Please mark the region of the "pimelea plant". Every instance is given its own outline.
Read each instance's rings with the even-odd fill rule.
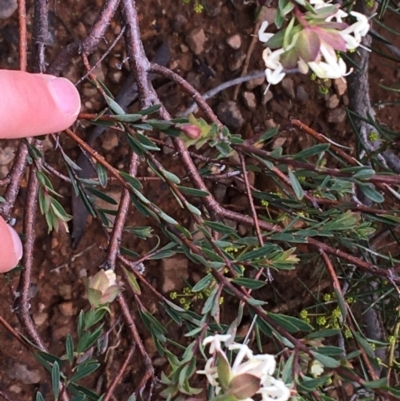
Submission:
[[[266,47],[262,56],[266,66],[266,80],[273,85],[278,84],[285,76],[287,71],[296,69],[305,75],[311,69],[318,78],[331,79],[342,78],[350,73],[343,59],[336,53],[340,52],[353,51],[361,44],[361,38],[368,33],[370,26],[367,16],[351,10],[350,15],[356,18],[356,22],[350,25],[342,21],[349,15],[341,9],[339,4],[330,4],[321,0],[313,0],[309,2],[302,0],[290,3],[281,11],[282,15],[292,15],[286,28],[280,30],[275,34],[265,32],[269,24],[265,20],[261,25],[258,34],[259,40],[265,43]]]
[[[214,393],[215,397],[211,400],[229,400],[233,401],[240,400],[252,401],[252,397],[257,394],[261,395],[263,401],[286,401],[290,396],[290,391],[283,381],[276,379],[272,376],[275,370],[276,364],[274,356],[267,354],[254,355],[250,348],[245,344],[235,343],[233,336],[229,334],[221,335],[217,335],[206,337],[203,342],[203,345],[209,345],[210,358],[206,362],[205,369],[197,372],[199,374],[205,374],[209,382],[214,388]],[[230,351],[237,350],[238,352],[232,366],[230,363],[226,354],[222,348],[221,343],[224,343]]]
[[[309,401],[351,399],[400,400],[398,342],[400,337],[399,212],[400,160],[390,152],[399,135],[375,121],[368,95],[368,64],[360,44],[370,25],[362,7],[348,14],[338,6],[319,1],[279,0],[276,20],[277,34],[266,33],[267,23],[262,24],[259,37],[267,44],[265,59],[270,83],[279,82],[289,70],[310,71],[321,79],[319,91],[331,96],[329,77],[343,77],[350,72],[336,53],[359,49],[350,56],[361,67],[348,76],[348,114],[358,134],[352,139],[332,136],[320,114],[320,133],[296,119],[304,116],[296,106],[289,110],[295,119],[283,119],[283,130],[278,126],[268,129],[262,124],[247,135],[242,130],[224,127],[206,100],[212,95],[199,91],[176,72],[148,60],[138,32],[146,29],[145,20],[158,21],[160,9],[132,0],[105,0],[97,17],[78,38],[65,38],[60,48],[47,52],[51,1],[34,0],[28,13],[22,0],[19,4],[21,70],[66,74],[72,64],[86,66],[76,84],[97,87],[99,102],[91,103],[82,91],[87,110],[79,115],[79,122],[60,136],[48,139],[53,147],[46,150],[39,140],[20,142],[10,174],[0,180],[0,214],[7,219],[22,218],[24,237],[24,260],[9,277],[9,295],[0,314],[0,324],[27,349],[18,359],[32,353],[49,374],[42,382],[36,400],[76,401],[145,400],[189,401],[284,400]],[[68,195],[64,188],[79,197],[104,231],[101,235],[91,226],[84,251],[65,253]],[[105,59],[124,56],[138,84],[139,107],[125,108],[120,96],[126,86],[122,81],[110,91],[95,70]],[[56,317],[59,295],[49,287],[66,282],[73,284],[72,300],[65,298],[77,316],[71,331],[55,343],[55,327],[40,324],[37,313],[45,309]],[[154,90],[150,76],[158,74],[195,100],[202,116],[178,113],[183,103],[175,108]],[[121,141],[114,150],[126,156],[119,162],[104,148],[93,149],[93,142],[83,142],[89,122],[111,128]],[[7,387],[6,368],[0,398],[17,401],[31,400],[33,387],[24,386],[19,396]],[[161,281],[167,270],[160,261],[175,267],[180,260],[190,261],[182,274],[172,268],[170,278],[185,286],[167,289]],[[70,142],[85,151],[85,159],[96,167],[87,178],[81,177],[78,157]],[[157,32],[179,39],[191,24],[178,33],[176,24],[160,25]],[[226,19],[204,13],[195,22],[204,29]],[[87,268],[86,303],[81,297],[83,288],[77,282],[78,265]],[[301,136],[301,148],[288,147],[279,141],[288,134]],[[43,235],[36,201],[52,233],[52,241]],[[252,331],[251,341],[233,342],[245,331]],[[224,2],[225,10],[237,11],[240,1]],[[238,84],[233,73],[220,88]],[[380,16],[393,5],[383,1],[378,11]],[[24,207],[18,207],[17,192],[25,194]],[[166,17],[175,17],[175,10],[165,7]],[[249,2],[248,10],[266,2]],[[12,281],[14,274],[20,274],[20,285]],[[35,285],[42,290],[31,300]],[[102,59],[91,58],[92,53],[103,53]],[[11,310],[20,321],[9,320]],[[218,45],[210,53],[222,54]],[[101,207],[95,198],[111,205]],[[85,1],[73,3],[86,9]],[[264,354],[267,344],[273,354]],[[66,28],[59,22],[63,38]],[[213,29],[205,32],[211,40]],[[62,262],[52,270],[47,266]],[[397,8],[391,17],[398,18]]]

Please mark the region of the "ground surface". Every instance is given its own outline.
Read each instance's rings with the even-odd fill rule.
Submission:
[[[152,56],[165,39],[169,40],[171,51],[170,68],[185,78],[202,93],[222,83],[240,75],[254,32],[254,4],[243,5],[239,0],[214,2],[202,14],[198,14],[178,0],[151,0],[139,3],[143,41],[148,55]],[[87,305],[81,277],[95,273],[104,258],[105,236],[94,219],[89,220],[86,233],[77,249],[72,249],[68,233],[48,233],[44,220],[40,217],[36,244],[32,315],[41,336],[54,354],[62,353],[66,334],[75,330],[76,312]],[[317,83],[304,76],[288,76],[281,85],[271,88],[270,93],[264,97],[265,84],[262,80],[241,86],[237,99],[234,99],[234,89],[227,90],[209,102],[215,111],[220,103],[231,100],[236,103],[244,120],[237,132],[248,138],[278,124],[286,124],[290,118],[298,119],[342,144],[351,146],[354,137],[343,110],[348,101],[343,83],[337,82],[328,87],[322,95]],[[50,389],[45,383],[45,373],[32,358],[2,329],[0,335],[0,387],[19,400],[31,399],[34,389],[40,389],[46,395]],[[102,0],[80,1],[68,1],[51,2],[54,33],[49,50],[49,57],[74,37],[83,37],[102,4]],[[380,85],[393,86],[398,80],[399,72],[394,62],[383,62],[373,54],[370,68],[371,98],[373,102],[387,102],[376,110],[379,121],[394,130],[400,130],[400,114],[393,103],[398,99],[398,93],[385,91]],[[322,288],[327,281],[308,270],[275,274],[274,289],[267,290],[263,297],[269,301],[272,307],[290,307],[295,315],[304,306],[298,300],[307,301],[307,294],[297,278],[304,280],[310,288]],[[167,296],[171,290],[180,290],[184,285],[181,276],[193,283],[199,279],[201,271],[180,258],[175,258],[171,261],[156,261],[146,264],[145,276],[152,285]],[[118,45],[95,72],[113,91],[117,91],[128,74],[126,63],[119,68],[125,57],[122,44]],[[0,68],[17,68],[17,28],[15,16],[0,23]],[[17,328],[18,322],[11,309],[18,280],[17,275],[0,279],[0,314]],[[171,84],[161,78],[155,84],[168,110],[174,115],[187,107],[190,101]],[[123,143],[119,144],[115,133],[109,132],[95,146],[115,165],[121,167],[127,163],[127,152]],[[167,212],[175,207],[170,191],[158,181],[144,183],[146,195]],[[290,130],[282,132],[270,146],[285,146],[289,153],[297,151],[309,145],[307,137]],[[103,106],[101,98],[88,83],[80,84],[84,112],[99,112]],[[221,199],[224,204],[235,206],[246,212],[247,200],[233,188],[222,192]],[[0,147],[0,174],[5,175],[12,157],[13,142],[1,142]],[[158,356],[149,335],[139,323],[142,338],[157,367],[161,368],[166,361]],[[124,245],[142,255],[155,245],[155,240],[139,241],[127,238]],[[161,322],[166,319],[151,294],[143,292],[143,303]],[[248,72],[262,69],[261,44],[256,43],[249,62]],[[84,71],[81,60],[77,59],[64,74],[75,83]],[[117,348],[107,355],[107,375],[118,369],[121,356]],[[56,188],[64,197],[63,203],[70,212],[70,187],[54,178],[53,182]],[[172,153],[165,149],[160,161],[172,171],[179,173],[180,169]],[[140,364],[134,362],[130,376],[118,390],[128,396],[129,380],[135,380]],[[69,139],[60,138],[72,159],[77,157],[78,149]],[[128,219],[132,225],[145,225],[149,223],[136,212]],[[62,168],[53,155],[50,143],[45,157],[53,166]],[[111,42],[120,29],[117,18],[106,38]],[[260,189],[275,190],[272,184],[253,177]],[[19,216],[25,201],[23,188],[14,215]],[[99,51],[90,59],[92,65],[107,48],[107,43],[101,43]],[[173,340],[179,341],[181,334],[174,327],[169,334]],[[138,176],[150,176],[149,172],[141,166]],[[183,220],[185,216],[173,210],[173,215]],[[395,22],[387,18],[384,22],[395,27]],[[85,129],[78,128],[81,135],[86,135]],[[273,12],[270,8],[266,16],[270,18]],[[396,42],[400,45],[399,37],[391,37]]]

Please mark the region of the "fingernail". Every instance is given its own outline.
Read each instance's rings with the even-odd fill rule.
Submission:
[[[80,110],[81,104],[79,94],[77,90],[73,84],[68,80],[64,78],[56,78],[48,80],[48,83],[52,96],[57,105],[61,111],[68,115],[77,116]]]
[[[23,250],[22,243],[18,234],[13,228],[7,225],[8,228],[13,242],[15,256],[17,257],[18,261],[22,258]]]

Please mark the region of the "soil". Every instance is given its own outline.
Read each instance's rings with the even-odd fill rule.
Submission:
[[[142,37],[146,51],[150,58],[165,39],[169,40],[171,51],[170,68],[183,77],[202,93],[224,82],[239,76],[253,37],[255,4],[248,2],[226,0],[217,2],[208,1],[203,13],[197,14],[180,0],[150,0],[139,4]],[[87,307],[82,277],[95,274],[105,255],[106,237],[97,221],[90,218],[84,236],[77,249],[72,249],[69,232],[49,232],[41,215],[38,219],[32,292],[32,316],[42,338],[53,354],[61,355],[64,351],[66,333],[76,331],[76,312]],[[215,111],[222,102],[235,100],[244,121],[237,132],[247,139],[279,124],[286,126],[291,117],[297,119],[328,136],[336,142],[353,147],[354,135],[343,110],[348,101],[340,82],[326,84],[327,93],[321,94],[318,84],[305,75],[291,75],[281,84],[271,88],[270,95],[264,96],[265,84],[262,80],[241,86],[237,100],[233,99],[234,89],[226,90],[208,102]],[[5,330],[0,329],[0,388],[19,400],[30,400],[39,388],[45,396],[49,396],[50,388],[45,371],[36,362]],[[98,0],[76,1],[50,1],[53,38],[49,41],[48,60],[73,38],[81,38],[86,35],[104,1]],[[303,268],[294,271],[274,273],[274,284],[269,292],[259,295],[274,308],[284,308],[290,305],[291,313],[296,316],[304,305],[307,294],[299,278],[311,288],[322,289],[324,282],[319,273]],[[399,93],[386,91],[381,86],[393,87],[399,80],[398,63],[384,61],[373,52],[370,67],[371,99],[375,102],[386,102],[375,108],[378,120],[395,131],[400,130],[400,116],[394,103],[398,101]],[[174,258],[172,267],[164,261],[146,262],[144,276],[158,290],[168,297],[171,290],[178,291],[184,287],[183,277],[193,284],[203,275],[202,269]],[[122,41],[113,50],[95,71],[114,94],[129,74]],[[17,15],[0,22],[0,68],[16,69],[18,64]],[[190,227],[189,217],[179,210],[167,186],[159,181],[144,182],[144,193],[164,210]],[[18,282],[18,274],[1,277],[0,296],[3,302],[0,306],[0,313],[15,329],[20,327],[12,307]],[[191,101],[172,84],[162,79],[157,79],[155,85],[167,109],[173,116],[185,110]],[[111,131],[96,143],[96,147],[112,164],[121,168],[127,165],[127,149]],[[285,129],[275,138],[270,147],[284,146],[288,153],[294,153],[310,145],[310,139],[300,132]],[[116,348],[108,354],[105,375],[98,375],[84,384],[101,389],[100,377],[106,380],[117,371],[124,356],[123,347],[117,348],[117,337],[113,335],[111,341]],[[104,107],[100,96],[88,82],[79,85],[83,102],[82,112],[97,113]],[[114,397],[126,399],[139,379],[140,362],[139,357],[118,389]],[[121,30],[119,15],[113,22],[98,50],[89,60],[93,66]],[[144,241],[127,235],[122,244],[142,256],[156,245],[156,237]],[[162,369],[166,361],[158,355],[150,336],[139,319],[136,319],[139,331],[149,353],[158,369]],[[247,213],[247,199],[232,185],[222,195],[223,204],[235,204]],[[168,321],[154,296],[144,290],[142,294],[142,303],[161,322]],[[50,141],[46,140],[44,143],[46,162],[65,173],[65,169]],[[71,212],[70,199],[71,187],[55,177],[51,177],[55,188],[64,197],[62,202],[67,211]],[[256,43],[249,62],[248,72],[263,69],[262,44]],[[159,158],[168,170],[182,176],[183,171],[167,148]],[[7,149],[16,147],[14,141],[2,141],[0,147],[1,154],[0,179],[7,173],[11,160],[4,159]],[[64,74],[75,83],[85,72],[80,58],[76,58]],[[129,216],[128,223],[133,226],[151,225],[157,235],[157,226],[135,211]],[[60,142],[70,157],[75,161],[80,151],[71,140],[61,135]],[[26,179],[13,215],[20,216],[24,207]],[[179,342],[182,333],[175,327],[169,327],[169,338]],[[270,183],[254,176],[257,187],[274,190]],[[143,162],[137,176],[147,177],[151,175]],[[389,15],[382,22],[396,29],[396,20]],[[76,130],[84,137],[91,130],[77,124]],[[118,187],[111,186],[106,192],[118,199]],[[229,309],[221,307],[228,321],[234,320]],[[400,47],[400,37],[392,35],[390,39]],[[207,40],[193,43],[193,37],[203,37]],[[377,42],[376,47],[383,52],[390,52]],[[17,222],[16,229],[22,231],[21,223]],[[15,364],[25,365],[26,370]],[[383,30],[376,26],[378,32]]]

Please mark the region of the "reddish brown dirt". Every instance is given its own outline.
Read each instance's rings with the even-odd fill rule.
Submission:
[[[207,13],[196,14],[179,0],[151,0],[140,4],[141,26],[145,47],[150,57],[166,37],[170,40],[172,56],[169,65],[202,92],[240,75],[241,68],[231,71],[235,51],[227,45],[227,39],[235,34],[240,34],[242,45],[236,56],[247,53],[254,29],[253,21],[255,8],[253,4],[244,6],[240,0],[212,2]],[[97,221],[90,219],[84,236],[77,250],[71,249],[69,233],[48,233],[44,220],[41,216],[38,220],[33,281],[37,290],[32,299],[32,313],[36,321],[43,320],[37,325],[40,334],[52,353],[59,355],[63,352],[66,333],[75,331],[76,312],[87,307],[81,276],[94,274],[103,260],[106,238]],[[254,88],[257,105],[256,110],[249,110],[243,100],[244,84],[240,90],[237,102],[246,122],[238,132],[247,138],[261,132],[275,124],[286,124],[290,118],[298,119],[340,143],[350,146],[353,142],[353,132],[346,122],[328,123],[326,102],[336,91],[330,86],[328,94],[322,95],[318,90],[317,84],[305,76],[292,76],[294,93],[301,87],[308,99],[291,98],[290,94],[279,85],[271,89],[273,97],[265,106],[261,102],[265,85]],[[38,388],[45,394],[51,389],[44,384],[25,384],[6,373],[13,370],[16,363],[22,363],[32,370],[38,370],[41,377],[40,383],[45,383],[46,374],[8,333],[1,329],[0,334],[0,387],[19,400],[29,400]],[[99,0],[83,1],[57,1],[53,22],[56,33],[54,42],[48,51],[50,56],[71,40],[71,34],[78,38],[84,36],[103,2]],[[304,288],[296,278],[303,278],[311,288],[320,280],[319,273],[301,270],[276,274],[274,289],[260,297],[268,299],[274,308],[305,296]],[[373,101],[397,102],[399,94],[383,90],[379,85],[394,86],[398,81],[398,64],[385,62],[373,53],[370,67],[371,97]],[[0,24],[1,68],[17,68],[16,16]],[[158,181],[144,184],[144,193],[164,210],[188,225],[187,217],[177,209],[173,198],[166,186]],[[18,281],[17,274],[9,277],[2,276],[0,294],[2,301],[0,313],[14,327],[19,327],[12,306]],[[189,99],[164,80],[157,80],[156,85],[168,110],[174,115],[188,106]],[[102,71],[106,83],[112,91],[118,90],[119,84],[110,79],[117,71],[115,65],[125,58],[121,42],[103,64]],[[290,154],[311,144],[306,136],[292,130],[284,132],[277,137]],[[386,105],[376,111],[379,121],[394,130],[400,130],[400,115],[397,111],[397,105]],[[207,38],[202,54],[196,58],[187,46],[186,39],[192,30],[198,27],[203,29]],[[102,109],[101,97],[86,83],[81,86],[83,97],[83,111],[98,112]],[[163,284],[159,260],[146,264],[145,278],[161,292]],[[156,238],[142,241],[127,236],[123,244],[139,254],[144,254],[156,244]],[[166,321],[166,317],[158,308],[157,302],[150,293],[144,291],[142,301],[159,321]],[[127,165],[127,152],[121,146],[105,156],[115,165]],[[152,358],[163,365],[151,342],[149,334],[137,318],[140,332]],[[257,43],[252,55],[248,71],[262,69],[261,44]],[[54,178],[55,189],[64,196],[63,203],[70,213],[70,187]],[[81,62],[78,58],[69,67],[65,75],[74,81],[84,72]],[[177,174],[183,173],[170,154],[160,156],[164,166]],[[129,217],[129,223],[136,226],[151,225],[156,229],[155,225],[136,212]],[[68,139],[61,137],[61,142],[73,160],[78,154],[78,148]],[[221,101],[233,99],[232,88],[211,100],[210,105],[215,108]],[[45,152],[48,162],[65,172],[55,153],[50,149]],[[123,356],[117,349],[108,366],[108,372],[117,369]],[[224,199],[227,204],[244,200],[231,188]],[[197,281],[202,270],[190,265],[188,278],[191,283]],[[116,395],[126,397],[131,388],[130,383],[123,383]],[[119,28],[117,18],[106,37],[111,42]],[[23,188],[14,215],[20,216],[24,203]],[[135,381],[140,364],[136,361],[127,380]],[[180,340],[181,333],[172,326],[169,332],[173,340]],[[103,42],[91,62],[108,48]],[[139,176],[149,176],[144,164],[139,170]],[[395,19],[385,18],[384,22],[396,28]],[[176,287],[181,289],[184,285],[180,277],[176,277]],[[121,83],[127,75],[127,66],[123,65]],[[346,94],[340,98],[339,108],[346,104]],[[292,313],[297,313],[303,305],[295,303]],[[400,37],[392,36],[395,45],[400,45]],[[15,143],[2,141],[1,148]],[[259,181],[259,185],[270,188],[270,184]],[[83,128],[77,128],[81,135],[85,135]],[[94,380],[86,384],[94,385]],[[99,142],[97,148],[102,150]]]

